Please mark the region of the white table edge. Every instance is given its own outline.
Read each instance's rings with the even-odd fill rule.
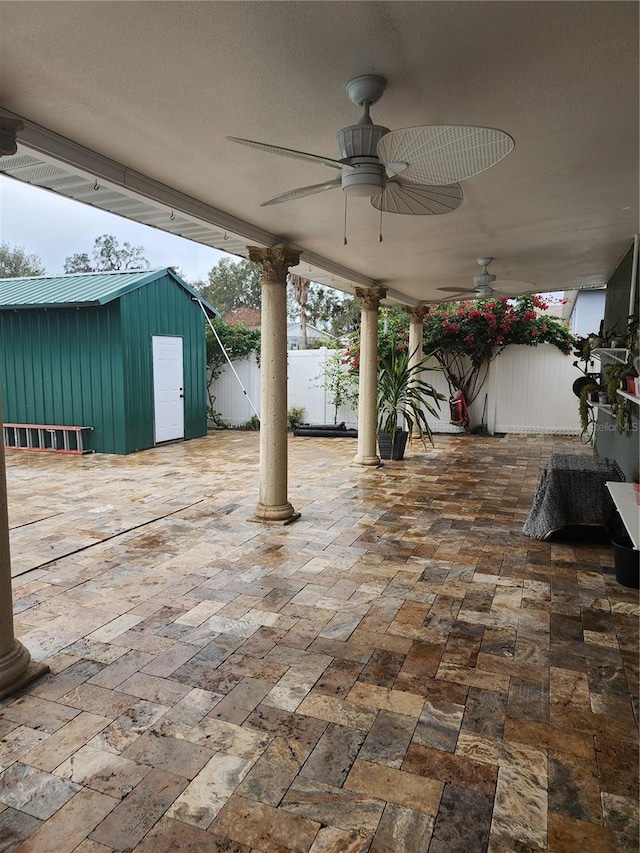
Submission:
[[[614,502],[635,549],[640,549],[640,506],[636,505],[633,487],[632,483],[616,482],[607,482],[606,485]]]

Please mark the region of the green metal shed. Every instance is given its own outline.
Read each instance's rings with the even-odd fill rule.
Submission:
[[[98,452],[126,454],[172,440],[189,439],[207,434],[205,320],[198,298],[210,317],[218,313],[170,268],[162,269],[0,279],[0,378],[5,423],[86,427],[84,448]]]

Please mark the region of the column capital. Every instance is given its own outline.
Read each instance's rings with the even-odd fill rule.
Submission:
[[[0,117],[0,156],[13,155],[17,152],[17,141],[16,136],[17,132],[24,129],[24,123],[18,119],[13,119],[6,117]]]
[[[407,305],[403,306],[410,319],[410,323],[422,323],[424,319],[425,311],[425,307],[424,303],[419,303],[421,304],[415,306],[411,306]]]
[[[293,249],[285,244],[277,244],[268,248],[248,246],[249,258],[260,267],[261,273],[264,280],[285,282],[290,267],[298,265],[301,251]]]
[[[360,301],[363,308],[377,310],[379,307],[380,301],[386,297],[387,293],[386,288],[379,286],[369,288],[355,288],[355,295]]]

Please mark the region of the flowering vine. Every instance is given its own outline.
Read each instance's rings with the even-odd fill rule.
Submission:
[[[476,398],[486,378],[491,361],[510,344],[534,346],[541,343],[552,343],[565,354],[570,354],[576,340],[564,322],[559,318],[539,313],[550,306],[541,296],[521,296],[513,300],[506,298],[447,303],[427,307],[423,323],[423,344],[425,352],[431,352],[443,368],[451,393],[461,390],[468,405]]]
[[[562,318],[542,314],[549,306],[549,302],[536,295],[509,299],[505,297],[482,300],[442,303],[426,307],[423,322],[423,350],[425,354],[432,354],[443,369],[451,394],[461,390],[468,405],[472,403],[480,391],[486,379],[490,363],[510,344],[534,346],[543,343],[552,344],[565,354],[571,354],[576,340]],[[401,308],[384,308],[381,312],[378,333],[379,354],[384,358],[391,346],[404,350],[408,344],[408,316]],[[344,357],[352,370],[357,370],[359,357],[358,344],[354,341]]]

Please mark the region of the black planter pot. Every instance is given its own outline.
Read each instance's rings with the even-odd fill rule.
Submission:
[[[630,538],[626,536],[623,536],[612,539],[612,543],[614,551],[614,560],[617,582],[627,587],[638,589],[640,584],[640,552],[634,548]]]
[[[390,433],[378,432],[378,443],[380,456],[382,459],[401,460],[403,459],[408,437],[408,431],[401,430],[397,430],[394,437],[393,441]]]

